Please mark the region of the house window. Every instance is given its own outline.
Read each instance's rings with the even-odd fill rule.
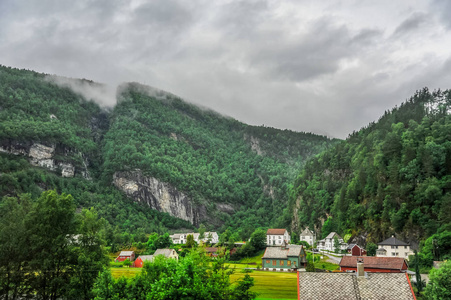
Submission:
[[[280,266],[284,266],[284,261],[282,260],[280,260]]]
[[[405,249],[408,249],[408,246],[404,246]]]
[[[270,264],[270,260],[266,260],[266,263],[269,264]]]
[[[287,262],[287,266],[291,266],[291,261],[289,259]]]
[[[281,235],[280,237],[279,235],[279,240],[282,239]]]
[[[278,261],[274,260],[272,262],[273,266],[276,266],[276,262]]]

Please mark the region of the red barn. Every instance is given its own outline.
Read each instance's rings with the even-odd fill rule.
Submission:
[[[125,259],[129,259],[132,263],[133,262],[135,258],[135,254],[134,251],[121,251],[119,255],[115,260],[115,262],[121,262],[127,260]]]
[[[400,257],[384,257],[354,256],[343,256],[340,262],[340,271],[357,271],[357,260],[363,260],[364,268],[364,272],[389,273],[398,273],[407,271],[408,267],[407,263],[405,259]]]
[[[348,254],[351,254],[353,256],[365,256],[367,255],[367,251],[361,247],[356,244],[350,244],[347,249]]]
[[[134,261],[133,266],[138,268],[142,268],[144,264],[144,262],[149,261],[149,262],[153,261],[154,256],[152,255],[141,255]]]

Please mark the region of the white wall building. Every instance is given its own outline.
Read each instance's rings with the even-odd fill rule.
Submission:
[[[284,242],[287,244],[290,242],[291,238],[286,229],[268,229],[267,234],[267,245],[270,246],[281,246]]]
[[[392,235],[393,236],[379,243],[378,244],[379,248],[376,252],[376,256],[383,257],[401,257],[407,259],[409,258],[409,255],[413,255],[414,254],[410,248],[410,245],[402,241],[397,239]]]
[[[199,238],[200,234],[198,233],[182,233],[170,235],[170,239],[171,238],[173,243],[176,244],[186,244],[187,238],[188,235],[192,235],[195,242],[198,243],[201,241],[206,242],[208,242],[212,244],[215,244],[219,242],[219,237],[217,233],[218,232],[205,232],[204,234],[204,238],[200,239]]]
[[[304,231],[300,234],[300,241],[304,241],[308,243],[309,245],[313,246],[316,240],[316,234],[314,234],[307,226]]]
[[[339,249],[342,250],[346,250],[348,245],[348,244],[344,242],[343,238],[342,238],[335,232],[331,232],[326,238],[321,240],[317,242],[317,249],[320,250],[324,250],[334,252],[335,250],[335,240],[334,242],[335,237],[337,237],[339,244]]]

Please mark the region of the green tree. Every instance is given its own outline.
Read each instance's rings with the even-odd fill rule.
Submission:
[[[127,267],[129,267],[133,264],[127,257],[127,259],[123,261],[123,265]]]
[[[259,251],[266,248],[266,232],[262,229],[257,229],[252,233],[249,244],[251,244],[255,251]]]
[[[336,234],[333,239],[334,245],[334,249],[335,253],[339,253],[340,249],[340,243],[338,238]]]
[[[28,247],[27,238],[28,234],[24,222],[30,209],[30,200],[28,195],[22,195],[19,199],[11,197],[6,197],[0,201],[0,294],[7,299],[16,299],[22,296],[26,291],[26,285],[24,285],[28,278],[27,260],[30,258],[28,251]]]
[[[99,219],[96,210],[92,208],[90,209],[83,209],[77,217],[77,221],[78,225],[77,234],[73,236],[71,240],[72,252],[73,276],[71,277],[70,286],[69,298],[92,299],[92,287],[98,275],[108,263],[109,259],[105,250],[105,242],[103,234],[105,223],[105,219]]]
[[[376,254],[377,249],[377,245],[373,243],[368,243],[367,246],[367,255],[370,256],[375,256]]]
[[[313,260],[312,261],[311,259],[307,261],[306,270],[306,272],[315,272],[315,268]]]
[[[56,299],[61,297],[67,289],[70,279],[70,272],[66,272],[71,269],[71,250],[69,236],[73,236],[76,232],[75,214],[75,208],[72,196],[63,194],[59,195],[54,191],[48,191],[43,193],[32,205],[32,209],[25,221],[26,226],[29,233],[29,243],[28,248],[31,256],[29,264],[33,271],[29,283],[30,288],[35,291],[37,297],[45,299]]]
[[[189,234],[191,235],[187,235],[186,246],[185,244],[186,248],[191,248],[195,247],[196,243],[195,243],[193,235]]]
[[[439,269],[432,269],[429,275],[429,282],[425,290],[425,298],[432,300],[451,299],[451,261],[446,261],[448,262],[443,263]]]
[[[96,280],[93,287],[93,291],[92,291],[95,296],[94,300],[108,300],[113,299],[114,293],[113,295],[114,286],[115,282],[113,277],[112,276],[110,269],[105,269],[104,271],[100,273],[100,274]]]
[[[246,274],[243,278],[238,280],[237,282],[237,286],[235,288],[233,292],[233,295],[234,299],[254,299],[259,295],[255,292],[250,291],[250,287],[254,286],[254,278],[250,277],[250,275]]]
[[[416,281],[415,282],[415,286],[417,290],[417,295],[418,295],[422,292],[423,288],[423,282],[421,278],[420,272],[419,259],[418,255],[417,250],[414,251],[415,257],[415,277]]]
[[[199,240],[201,240],[205,238],[205,236],[206,228],[204,224],[200,224],[198,231],[199,231]]]

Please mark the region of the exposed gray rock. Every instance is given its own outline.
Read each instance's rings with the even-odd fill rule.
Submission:
[[[55,149],[54,145],[50,146],[46,146],[42,144],[38,143],[34,143],[30,148],[28,154],[31,159],[30,163],[35,166],[39,166],[47,168],[53,171],[56,169],[55,163],[53,159],[52,158],[54,154]]]
[[[113,184],[131,198],[138,202],[146,204],[152,208],[161,212],[166,212],[175,217],[188,221],[194,225],[198,225],[199,221],[206,218],[206,208],[202,205],[194,206],[192,200],[184,193],[178,190],[169,184],[161,181],[153,177],[145,177],[139,169],[134,171],[126,172],[116,172],[113,176]]]
[[[61,169],[61,176],[64,177],[74,177],[75,172],[75,168],[72,164],[68,163],[59,163],[58,165]]]
[[[234,207],[232,205],[225,203],[217,203],[216,206],[220,211],[230,214],[234,213],[235,211]]]
[[[52,144],[46,145],[30,141],[22,142],[8,140],[0,141],[0,152],[16,155],[21,155],[29,157],[29,160],[32,165],[46,168],[52,171],[61,170],[61,177],[74,177],[76,173],[81,175],[86,179],[91,180],[91,179],[88,169],[88,161],[81,151],[78,153],[84,166],[76,168],[73,163],[65,161],[54,161],[55,154],[62,156],[71,157],[74,155],[78,155],[72,149],[62,145],[57,146]]]

